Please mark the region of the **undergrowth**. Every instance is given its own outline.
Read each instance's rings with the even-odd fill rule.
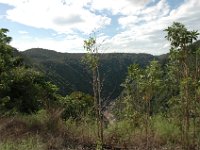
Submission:
[[[95,120],[92,120],[86,117],[79,120],[67,119],[69,120],[62,120],[56,110],[54,113],[49,113],[44,110],[40,110],[37,114],[27,115],[22,115],[11,117],[6,117],[0,118],[0,150],[28,150],[57,149],[82,149],[83,147],[87,147],[90,149],[94,149],[95,144],[97,143],[96,130]],[[104,125],[104,145],[109,145],[109,146],[125,148],[129,149],[130,147],[138,149],[145,149],[145,134],[144,125],[139,126],[135,127],[133,122],[129,120],[123,120],[119,121],[116,121],[112,124]],[[170,149],[172,147],[179,147],[180,139],[180,130],[174,121],[164,117],[158,115],[151,118],[151,128],[150,141],[155,149],[159,149],[164,148]]]

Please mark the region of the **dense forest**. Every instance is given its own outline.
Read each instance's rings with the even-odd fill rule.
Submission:
[[[98,53],[98,46],[96,42],[96,37],[92,36],[85,40],[83,46],[87,53],[80,54],[60,53],[45,49],[35,48],[20,52],[10,45],[12,38],[7,35],[9,30],[4,28],[0,29],[0,149],[4,150],[23,149],[39,150],[47,149],[52,150],[59,149],[111,149],[115,150],[122,149],[175,149],[196,150],[200,149],[200,41],[197,41],[199,35],[198,31],[190,31],[181,23],[175,22],[164,31],[166,34],[165,40],[169,41],[171,45],[170,51],[167,55],[155,56],[147,54],[136,54],[116,53],[104,54]]]
[[[60,53],[53,51],[44,49],[34,48],[35,49],[30,49],[20,53],[23,58],[27,60],[27,64],[34,67],[38,70],[44,73],[47,79],[59,87],[60,94],[64,95],[69,94],[74,91],[82,91],[86,93],[92,93],[92,88],[90,82],[91,76],[87,70],[87,68],[81,61],[84,54]],[[157,56],[153,56],[149,54],[139,54],[113,53],[107,54],[103,54],[99,54],[100,59],[99,68],[102,75],[102,80],[104,80],[103,87],[102,91],[103,97],[109,97],[112,99],[116,98],[121,93],[122,89],[120,86],[127,74],[127,68],[132,64],[136,63],[143,67],[147,66],[153,59],[161,61],[162,64],[166,57]]]

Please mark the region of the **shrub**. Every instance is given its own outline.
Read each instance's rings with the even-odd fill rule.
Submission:
[[[174,123],[176,122],[174,122],[168,118],[163,117],[159,115],[157,116],[156,116],[152,119],[153,123],[152,122],[153,126],[153,129],[155,133],[155,136],[159,137],[163,141],[175,143],[179,139],[180,133],[179,127]]]
[[[130,138],[131,140],[133,134],[135,131],[135,129],[132,123],[128,120],[124,120],[122,121],[116,122],[114,123],[116,124],[110,125],[106,131],[106,137],[110,139],[108,141],[112,143],[112,144],[116,143],[117,144],[124,143],[124,141],[130,141]]]

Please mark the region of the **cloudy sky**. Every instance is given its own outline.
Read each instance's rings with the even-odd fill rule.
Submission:
[[[167,53],[169,50],[169,44],[164,37],[167,34],[162,31],[167,27],[171,25],[174,20],[185,24],[188,29],[193,30],[200,30],[200,0],[0,0],[0,28],[7,28],[10,30],[9,35],[13,37],[11,45],[22,51],[31,48],[36,47],[45,48],[62,52],[68,52],[73,53],[84,52],[83,45],[83,41],[88,38],[91,33],[95,31],[99,43],[101,43],[101,52],[119,52],[142,53],[148,53],[156,55]]]

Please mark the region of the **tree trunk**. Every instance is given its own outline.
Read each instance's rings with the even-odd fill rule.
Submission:
[[[99,70],[97,65],[96,71],[97,69],[97,86],[98,98],[99,106],[98,104],[99,108],[98,107],[99,111],[99,115],[100,127],[100,137],[101,141],[100,139],[102,146],[103,144],[103,138],[104,140],[103,135],[103,118],[102,107],[101,92],[101,88],[100,75]]]
[[[185,104],[186,102],[185,106],[186,104],[185,109],[185,119],[184,123],[185,121],[185,126],[184,131],[185,129],[184,133],[185,131],[185,149],[189,150],[190,145],[189,136],[190,120],[190,104],[189,89],[188,87],[189,81],[188,82],[189,77],[189,73],[188,62],[187,60],[188,56],[186,48],[184,48],[184,54],[183,69],[184,74],[183,75],[183,79],[186,79],[186,82],[184,86],[185,86],[184,89],[185,102],[184,100]]]
[[[97,127],[97,137],[99,141],[100,139],[100,133],[99,118],[99,112],[98,101],[97,96],[98,98],[97,93],[97,80],[96,76],[97,78],[96,70],[97,69],[93,68],[93,89],[94,99],[94,103],[96,115],[96,119],[97,123],[96,121]]]

